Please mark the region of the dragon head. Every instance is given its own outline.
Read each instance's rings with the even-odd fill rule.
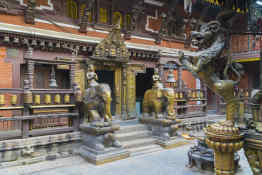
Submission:
[[[199,31],[192,31],[191,34],[191,42],[193,46],[196,46],[201,49],[203,48],[207,48],[212,44],[216,37],[220,35],[220,34],[224,35],[226,31],[230,28],[229,21],[235,14],[233,11],[229,10],[227,11],[223,11],[218,14],[215,20],[209,22],[204,24],[201,26]]]
[[[211,42],[216,35],[217,34],[218,34],[221,29],[221,25],[219,21],[212,21],[208,23],[201,26],[199,31],[192,31],[191,34],[191,41],[193,46],[196,46],[200,48],[204,48],[208,47],[206,45]]]

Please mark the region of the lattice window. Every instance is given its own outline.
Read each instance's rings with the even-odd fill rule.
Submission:
[[[78,5],[77,1],[73,0],[67,0],[67,16],[74,19],[78,19]]]
[[[122,29],[123,26],[123,18],[121,13],[119,12],[114,12],[113,15],[113,24],[116,24],[120,18],[120,25]]]
[[[104,24],[108,23],[108,12],[107,8],[100,8],[99,11],[100,15],[99,13],[100,17],[99,22]]]

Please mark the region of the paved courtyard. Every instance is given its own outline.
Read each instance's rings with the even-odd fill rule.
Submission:
[[[81,158],[76,156],[68,158],[51,161],[44,162],[25,166],[21,166],[9,168],[1,169],[0,171],[0,175],[141,175],[197,175],[213,175],[214,173],[200,170],[187,168],[185,165],[187,164],[187,152],[191,145],[186,145],[170,150],[165,150],[144,155],[133,157],[118,161],[98,166],[95,166],[86,162]],[[237,174],[238,175],[252,175],[251,171],[249,167],[246,158],[241,150],[241,159],[240,163],[241,167]]]

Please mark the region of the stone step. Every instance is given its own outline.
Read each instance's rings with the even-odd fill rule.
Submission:
[[[125,141],[129,141],[137,139],[147,138],[152,137],[152,135],[150,131],[146,130],[142,130],[140,131],[135,131],[124,133],[118,133],[115,135],[116,137],[120,142]]]
[[[135,148],[149,145],[154,144],[156,143],[156,139],[152,138],[144,138],[142,139],[130,140],[122,142],[121,142],[124,147],[128,149],[131,148]]]
[[[120,125],[120,130],[116,131],[116,133],[127,133],[135,131],[143,131],[147,130],[147,127],[145,125],[141,124],[134,124],[136,125],[121,126]]]
[[[162,151],[163,149],[162,147],[156,144],[152,144],[154,145],[150,145],[141,147],[131,148],[127,150],[129,151],[131,156],[133,157],[134,156],[138,156],[151,153],[159,151]]]

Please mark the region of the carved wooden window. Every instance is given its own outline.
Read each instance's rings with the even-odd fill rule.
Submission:
[[[102,6],[99,10],[99,15],[100,17],[99,22],[104,24],[108,23],[108,12],[107,8],[102,8]]]
[[[127,31],[128,30],[132,30],[131,26],[132,20],[131,22],[132,19],[130,14],[128,14],[125,16],[126,26]]]
[[[88,8],[87,4],[86,3],[82,3],[80,6],[80,10],[79,13],[80,19],[82,17],[86,8]],[[90,13],[89,11],[89,16],[87,17],[89,17],[88,21],[91,22],[92,22],[92,18],[93,14],[92,13],[92,9]]]
[[[120,18],[120,25],[122,29],[123,25],[123,18],[121,13],[117,11],[118,12],[114,12],[113,15],[113,24],[116,24]]]
[[[49,81],[49,74],[51,73],[49,73],[51,69],[48,66],[44,65],[36,65],[35,67],[34,82],[33,87],[39,89],[48,89]]]
[[[67,14],[70,18],[77,19],[78,17],[78,5],[77,1],[73,0],[67,0]]]
[[[70,75],[69,70],[56,69],[56,79],[58,86],[59,89],[69,89],[70,87]]]

